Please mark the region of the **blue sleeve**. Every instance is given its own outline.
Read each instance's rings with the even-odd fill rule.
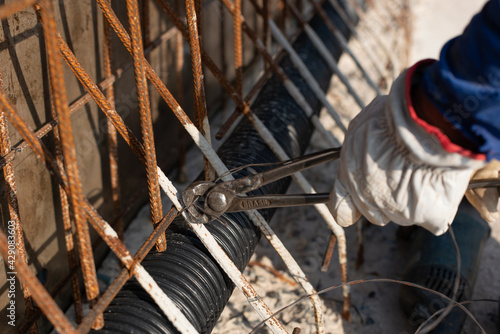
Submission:
[[[442,114],[449,121],[469,139],[477,148],[479,153],[485,153],[489,161],[494,158],[500,160],[500,0],[490,0],[484,7],[480,13],[475,16],[462,34],[446,43],[441,52],[439,61],[429,66],[422,77],[421,84],[426,95]]]

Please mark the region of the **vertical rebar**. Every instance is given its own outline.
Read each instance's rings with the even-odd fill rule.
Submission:
[[[66,249],[68,258],[69,269],[70,273],[78,264],[78,256],[74,244],[74,234],[72,226],[70,207],[68,199],[68,195],[64,190],[61,185],[58,185],[61,205],[61,211],[64,229]],[[79,323],[83,318],[83,311],[78,274],[75,272],[71,277],[71,282],[73,291],[73,295],[75,307],[75,314],[76,322]],[[64,160],[59,128],[55,126],[53,130],[54,138],[54,149],[56,162],[60,169],[64,170]],[[53,119],[57,117],[55,108],[52,104],[51,112]]]
[[[321,268],[321,271],[324,272],[328,271],[328,269],[330,264],[334,249],[337,239],[334,233],[332,233],[329,240],[328,244],[327,249],[325,253]]]
[[[241,0],[233,0],[234,9],[233,18],[233,26],[234,30],[233,34],[234,40],[234,52],[235,74],[235,89],[236,93],[243,97],[243,58],[242,51],[243,53],[242,36],[242,32],[241,9]]]
[[[224,75],[228,74],[227,73],[226,45],[225,38],[226,38],[225,31],[226,24],[224,5],[219,1],[220,25],[220,33],[219,38],[220,46],[219,50],[220,54],[220,58],[221,70]],[[222,113],[222,120],[226,120],[226,112],[227,102],[225,93],[222,89],[220,97],[220,102]]]
[[[318,116],[313,114],[312,109],[300,91],[290,79],[279,65],[267,51],[261,40],[259,40],[255,32],[247,25],[243,16],[241,16],[242,24],[242,28],[253,43],[255,48],[263,57],[265,61],[283,84],[291,96],[304,111],[306,115],[310,116],[315,127],[318,131],[332,147],[339,145],[338,140],[334,138],[331,132],[326,130],[319,120]],[[215,138],[221,138],[229,129],[236,120],[241,112],[241,108],[238,108],[222,126]],[[235,6],[226,0],[222,0],[232,15],[236,15]],[[263,13],[258,8],[257,9],[258,13]]]
[[[194,0],[186,0],[185,2],[188,27],[189,41],[191,53],[191,58],[196,110],[195,124],[210,144],[211,141],[210,136],[210,127],[208,119],[205,94],[203,68],[200,53],[201,45],[198,30],[198,20]],[[214,172],[207,160],[205,158],[205,180],[213,180],[215,176]]]
[[[8,204],[9,215],[14,227],[14,237],[16,250],[19,256],[19,260],[27,265],[28,264],[27,259],[23,232],[20,217],[17,192],[14,169],[12,162],[8,162],[3,168],[3,172],[6,190],[6,197]],[[7,122],[6,122],[4,113],[0,110],[0,156],[4,156],[11,151],[11,145]],[[30,319],[34,312],[34,308],[32,295],[28,286],[24,284],[21,284],[25,305],[25,313],[26,319]],[[2,74],[0,69],[0,94],[5,94]],[[34,334],[38,333],[38,327],[36,321],[30,329],[30,333]]]
[[[121,202],[119,176],[118,153],[118,148],[117,131],[109,119],[107,119],[106,124],[110,173],[111,190],[114,214],[117,219],[115,226],[115,228],[120,239],[123,240],[124,234],[123,220],[120,216],[121,208]],[[103,43],[104,73],[106,78],[112,75],[112,58],[111,35],[111,27],[107,21],[103,16]],[[114,85],[109,85],[105,91],[107,100],[112,108],[115,109],[114,89]]]
[[[152,120],[149,99],[148,84],[146,78],[146,72],[144,64],[144,57],[139,18],[139,13],[137,0],[126,0],[128,19],[130,30],[131,45],[133,60],[138,102],[139,106],[141,128],[143,139],[143,143],[145,151],[148,185],[152,218],[155,228],[160,221],[162,216],[162,210],[161,197],[156,170],[157,166],[153,133]],[[164,251],[166,248],[166,241],[164,236],[158,239],[156,247],[158,251]]]
[[[175,58],[176,70],[175,74],[177,91],[177,100],[182,107],[184,104],[184,82],[183,78],[184,58],[184,42],[181,34],[178,30],[175,36]],[[178,123],[179,136],[178,155],[178,170],[177,181],[183,184],[186,180],[186,147],[187,135],[182,124]],[[181,8],[180,3],[181,0],[175,0],[175,10],[179,17]]]
[[[262,39],[267,50],[270,50],[270,37],[268,20],[265,18],[269,17],[269,1],[265,0],[262,0],[262,6],[263,12],[262,16],[263,22],[263,37]]]
[[[82,209],[83,199],[77,162],[71,122],[69,113],[61,61],[57,53],[58,48],[56,32],[56,24],[51,0],[41,0],[39,3],[40,13],[45,39],[51,90],[53,99],[54,108],[60,121],[59,125],[62,154],[64,158],[64,165],[66,170],[69,187],[69,198],[73,212],[74,222],[76,227],[77,237],[77,241],[82,269],[86,290],[88,300],[91,306],[94,304],[99,294],[94,260],[92,250],[89,231],[87,223],[85,219],[85,214]],[[103,319],[102,314],[96,317],[93,327],[96,329],[102,328],[103,324]]]

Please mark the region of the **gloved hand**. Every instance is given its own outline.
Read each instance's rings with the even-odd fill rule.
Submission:
[[[491,223],[497,220],[500,216],[500,214],[497,209],[500,195],[499,190],[500,189],[496,188],[481,188],[469,190],[465,193],[467,199],[477,210],[480,214],[482,218]],[[500,161],[496,160],[493,160],[483,168],[479,170],[473,175],[472,180],[478,180],[492,178],[498,178],[500,175]]]
[[[469,158],[459,153],[451,153],[444,149],[439,139],[416,122],[421,122],[411,105],[409,87],[414,68],[401,75],[393,84],[389,95],[377,98],[369,105],[350,123],[341,152],[337,177],[330,195],[329,208],[339,224],[344,227],[354,224],[362,215],[375,225],[386,225],[390,220],[400,225],[420,225],[436,235],[444,233],[453,219],[466,190],[470,178],[476,170],[486,165],[483,161]],[[427,124],[428,128],[438,129]]]

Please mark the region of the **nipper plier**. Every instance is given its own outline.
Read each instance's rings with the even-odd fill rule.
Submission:
[[[189,214],[194,221],[200,223],[207,223],[219,217],[226,212],[235,212],[256,209],[310,205],[328,202],[329,193],[302,194],[279,194],[248,196],[244,196],[246,193],[283,178],[317,165],[337,159],[340,155],[340,148],[334,148],[287,161],[276,167],[263,172],[250,175],[230,181],[216,183],[211,181],[198,181],[193,183],[182,192],[182,199]],[[205,200],[201,207],[197,202],[201,199]]]

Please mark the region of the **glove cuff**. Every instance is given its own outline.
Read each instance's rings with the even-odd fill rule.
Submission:
[[[411,85],[415,75],[420,66],[425,66],[431,64],[434,60],[425,60],[416,64],[412,67],[401,74],[392,85],[386,110],[386,116],[393,127],[395,133],[396,139],[400,145],[404,145],[414,156],[410,158],[417,164],[423,163],[437,167],[460,168],[468,168],[477,169],[481,168],[485,165],[484,158],[480,160],[482,155],[467,150],[451,142],[447,136],[442,133],[439,129],[429,124],[418,117],[413,107],[411,99]]]

